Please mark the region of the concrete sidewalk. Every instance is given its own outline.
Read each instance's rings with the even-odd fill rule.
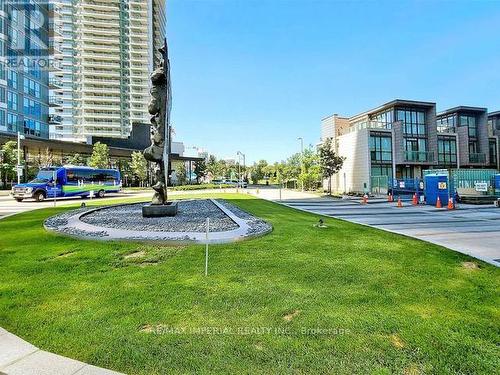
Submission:
[[[116,375],[120,375],[121,373],[101,368],[41,350],[18,337],[0,328],[0,374],[15,375]]]

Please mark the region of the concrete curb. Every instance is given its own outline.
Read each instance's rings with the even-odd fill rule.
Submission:
[[[147,231],[137,231],[125,229],[105,228],[86,223],[80,220],[82,217],[94,212],[104,210],[107,208],[127,205],[129,204],[121,204],[110,206],[103,206],[92,209],[83,213],[78,213],[68,218],[67,224],[60,229],[68,228],[73,229],[83,234],[72,234],[61,232],[44,224],[45,230],[59,234],[86,240],[97,240],[112,241],[116,240],[135,241],[139,240],[146,241],[159,241],[169,244],[218,244],[229,243],[262,236],[272,231],[272,226],[268,231],[256,233],[249,233],[250,227],[245,219],[241,219],[230,210],[218,202],[214,199],[208,199],[221,210],[234,222],[238,225],[237,229],[226,231],[210,232],[208,241],[207,242],[205,232],[169,232]],[[102,233],[104,234],[93,237],[91,233]],[[85,232],[90,233],[85,236]]]
[[[0,374],[15,375],[96,375],[124,375],[108,369],[101,368],[55,354],[40,350],[40,349],[0,327]]]

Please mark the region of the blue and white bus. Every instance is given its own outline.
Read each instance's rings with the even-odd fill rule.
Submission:
[[[36,178],[28,183],[15,185],[12,189],[12,193],[13,198],[20,202],[23,200],[32,198],[40,202],[48,198],[77,196],[86,197],[92,194],[97,197],[102,198],[106,193],[119,192],[122,186],[119,171],[111,169],[96,169],[88,167],[64,166],[66,167],[54,167],[44,168],[39,171]]]

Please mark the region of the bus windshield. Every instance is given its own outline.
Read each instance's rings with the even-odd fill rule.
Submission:
[[[46,170],[40,170],[37,175],[35,179],[30,182],[35,183],[41,183],[45,182],[52,181],[54,176],[54,171]]]

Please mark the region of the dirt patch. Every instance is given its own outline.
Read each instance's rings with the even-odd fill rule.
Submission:
[[[56,257],[56,259],[66,258],[71,256],[77,253],[73,251],[68,251],[70,252],[66,252],[61,254]]]
[[[394,334],[390,336],[391,345],[392,344],[395,348],[399,349],[403,349],[405,346],[405,344],[401,338],[396,334]]]
[[[289,322],[293,320],[294,318],[300,314],[300,310],[295,310],[283,316],[283,318],[284,320]]]
[[[141,251],[137,251],[124,256],[124,259],[130,259],[141,258],[146,256],[146,252],[142,250]]]
[[[419,367],[419,366],[415,364],[411,364],[410,366],[403,369],[403,374],[406,375],[419,375],[423,373]]]
[[[263,350],[263,346],[262,343],[259,342],[254,345],[256,350],[261,351]]]
[[[156,266],[160,263],[156,261],[143,261],[145,262],[138,263],[139,267],[143,268],[146,267],[152,266]]]
[[[473,262],[462,262],[462,267],[466,269],[475,270],[481,269],[477,263]]]

